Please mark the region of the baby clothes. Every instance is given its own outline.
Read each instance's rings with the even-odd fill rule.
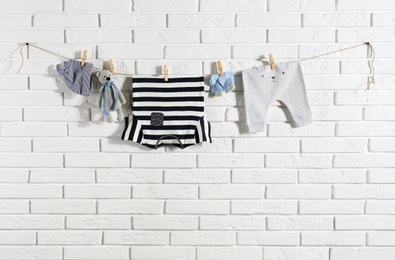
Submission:
[[[222,96],[222,94],[227,93],[235,89],[234,82],[235,72],[229,71],[231,72],[225,72],[223,77],[218,74],[213,74],[210,79],[211,93],[212,96]]]
[[[242,72],[247,123],[250,133],[264,131],[265,127],[265,117],[270,104],[276,100],[283,102],[287,107],[292,117],[292,125],[295,127],[301,127],[312,123],[312,117],[306,94],[305,85],[301,67],[298,61],[283,63],[277,63],[275,70],[271,70],[270,66],[256,67]]]
[[[162,78],[142,78],[133,78],[132,89],[132,115],[125,118],[125,127],[122,135],[122,139],[136,142],[151,148],[155,149],[163,145],[171,145],[183,148],[202,142],[212,142],[211,137],[211,127],[209,122],[204,119],[204,77],[193,77],[171,78],[166,81]]]
[[[67,85],[67,87],[77,94],[85,96],[89,96],[91,92],[91,75],[94,67],[92,63],[86,63],[83,67],[79,61],[73,59],[56,65],[56,69],[59,74],[63,76],[65,84]]]

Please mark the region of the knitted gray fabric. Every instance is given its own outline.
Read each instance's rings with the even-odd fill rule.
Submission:
[[[94,67],[92,63],[87,63],[83,66],[81,66],[80,62],[72,59],[66,62],[56,65],[56,69],[60,75],[62,75],[67,86],[69,88],[74,92],[80,95],[89,96],[91,92],[91,75]]]
[[[271,103],[276,100],[283,102],[287,107],[292,117],[292,126],[297,127],[308,125],[312,123],[312,117],[310,107],[307,99],[305,85],[301,67],[298,61],[282,63],[276,64],[275,70],[271,70],[270,66],[262,66],[253,68],[242,72],[246,113],[248,129],[250,133],[264,131],[265,127],[265,117],[268,109]]]

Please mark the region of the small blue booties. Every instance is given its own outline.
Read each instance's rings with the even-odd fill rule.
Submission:
[[[234,82],[235,72],[231,71],[223,73],[225,74],[222,77],[218,74],[213,74],[210,79],[211,93],[212,96],[221,96],[225,93],[227,93],[234,90],[235,89]]]

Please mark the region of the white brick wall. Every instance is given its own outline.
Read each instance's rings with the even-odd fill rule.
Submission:
[[[270,260],[395,260],[395,76],[395,1],[391,0],[119,0],[16,0],[0,0],[0,259],[69,259]],[[15,74],[20,65],[19,44],[26,40],[72,58],[80,58],[82,49],[89,50],[88,57],[99,67],[109,58],[114,59],[118,71],[135,74],[156,74],[164,63],[169,64],[171,75],[209,74],[215,72],[215,60],[222,59],[225,70],[239,70],[262,64],[259,59],[271,52],[278,62],[308,57],[368,41],[372,42],[376,50],[376,83],[369,92],[364,91],[369,75],[367,48],[363,47],[303,62],[308,98],[313,112],[314,124],[303,128],[290,128],[284,108],[276,101],[268,111],[266,132],[245,135],[245,115],[242,80],[236,77],[236,91],[219,98],[206,98],[206,116],[212,123],[213,144],[204,144],[184,149],[162,148],[155,151],[119,140],[123,123],[101,123],[98,110],[86,105],[83,98],[72,93],[56,80],[53,66],[61,60],[34,48],[24,49],[26,60],[20,75]],[[118,77],[126,98],[130,100],[130,80]]]

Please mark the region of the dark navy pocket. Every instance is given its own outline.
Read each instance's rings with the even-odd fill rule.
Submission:
[[[153,113],[151,113],[151,125],[154,126],[162,126],[163,124],[164,117],[163,113],[159,113],[155,112]]]

